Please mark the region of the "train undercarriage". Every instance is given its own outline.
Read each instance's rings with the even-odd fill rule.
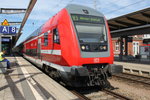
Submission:
[[[51,77],[57,81],[61,81],[67,85],[67,86],[78,87],[85,87],[98,86],[102,88],[112,88],[112,87],[108,80],[107,79],[113,75],[111,74],[118,73],[122,72],[122,67],[121,65],[117,65],[111,64],[113,65],[107,64],[89,64],[87,65],[83,65],[83,67],[72,67],[70,72],[62,72],[55,69],[51,67],[45,65],[43,68],[46,73]]]

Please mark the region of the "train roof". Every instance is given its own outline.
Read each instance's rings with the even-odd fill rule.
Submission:
[[[99,16],[103,17],[104,15],[100,12],[92,8],[86,6],[73,4],[70,4],[65,7],[67,9],[68,13],[73,14],[82,14],[85,15],[83,14],[88,15]],[[17,46],[32,38],[33,37],[37,36],[40,32],[41,33],[42,26],[44,25],[45,24],[42,25],[31,34],[22,42],[19,44]]]
[[[89,15],[100,16],[104,16],[102,13],[92,8],[80,5],[72,4],[70,4],[65,7],[68,11],[70,14],[82,14]]]

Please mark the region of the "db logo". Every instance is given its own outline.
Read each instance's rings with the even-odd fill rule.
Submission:
[[[94,58],[94,63],[98,63],[99,62],[99,58]]]

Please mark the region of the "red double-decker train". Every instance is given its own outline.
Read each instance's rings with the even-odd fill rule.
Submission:
[[[88,86],[95,86],[108,87],[109,83],[107,80],[108,77],[111,77],[112,73],[116,72],[120,72],[123,68],[121,66],[117,66],[113,64],[114,57],[113,53],[113,49],[111,39],[109,28],[106,20],[104,16],[99,12],[91,8],[83,6],[77,5],[69,5],[63,9],[50,19],[44,24],[34,32],[22,43],[16,48],[23,53],[24,57],[25,57],[33,63],[42,69],[52,77],[55,79],[60,79],[68,85],[77,87]]]

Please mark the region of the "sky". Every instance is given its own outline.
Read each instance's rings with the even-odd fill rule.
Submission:
[[[105,15],[107,19],[109,19],[124,15],[136,11],[150,7],[150,0],[37,0],[36,4],[33,9],[22,31],[23,34],[22,34],[17,43],[18,44],[24,40],[26,39],[26,37],[30,35],[35,30],[43,24],[50,18],[58,12],[63,8],[69,4],[77,4],[87,6],[95,9],[101,12]],[[30,0],[0,0],[0,8],[27,8],[28,4],[29,4]],[[4,14],[0,14],[0,22],[3,22],[4,19],[6,19],[11,22],[14,21],[22,21],[24,14],[10,14],[12,15]],[[17,25],[13,27],[15,27],[19,28],[21,26]]]

